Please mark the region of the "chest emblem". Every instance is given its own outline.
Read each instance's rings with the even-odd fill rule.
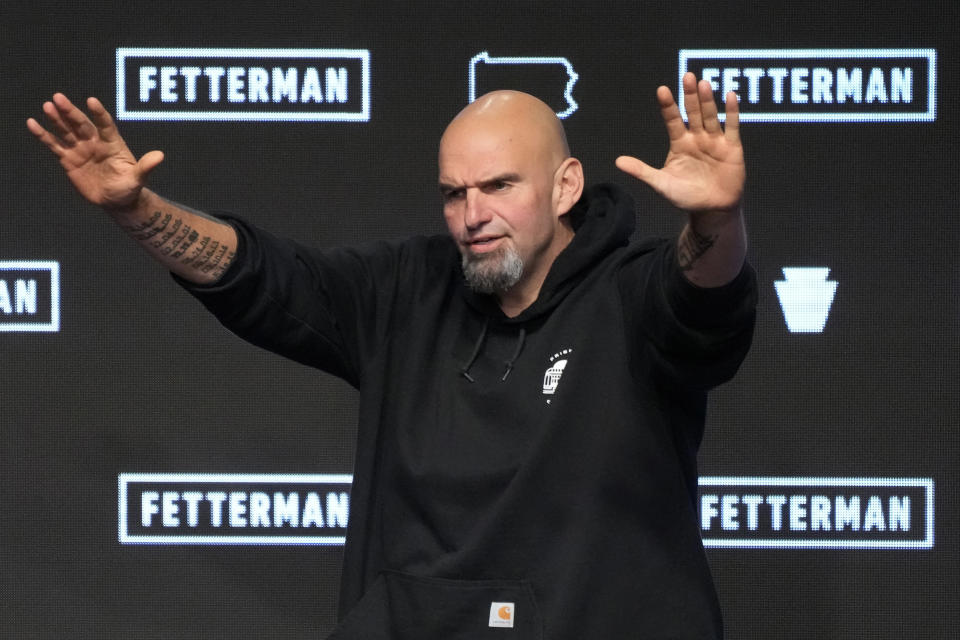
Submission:
[[[551,398],[549,397],[554,395],[558,387],[563,374],[568,364],[568,355],[574,351],[571,347],[560,351],[554,354],[550,358],[550,364],[544,373],[542,391],[544,396],[548,396],[546,400],[547,404],[551,404]]]

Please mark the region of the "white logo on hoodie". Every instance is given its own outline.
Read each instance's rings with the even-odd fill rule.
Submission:
[[[543,395],[554,395],[564,371],[568,363],[568,359],[562,357],[574,352],[572,348],[566,348],[552,355],[550,359],[551,365],[545,370],[543,381]],[[547,399],[547,403],[550,404],[550,399]]]

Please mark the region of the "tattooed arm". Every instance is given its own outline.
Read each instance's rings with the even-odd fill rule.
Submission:
[[[106,209],[124,231],[160,263],[172,272],[194,283],[212,283],[219,279],[235,256],[237,237],[233,227],[206,214],[169,201],[143,187],[140,193],[136,206],[123,209]]]
[[[733,280],[739,273],[746,255],[747,241],[742,212],[739,207],[732,211],[709,211],[690,213],[688,222],[679,236],[677,253],[679,265],[684,274],[689,281],[701,287],[712,287],[721,286]]]
[[[87,99],[88,117],[61,93],[42,105],[52,133],[32,118],[27,121],[29,131],[56,155],[76,190],[90,202],[103,207],[120,226],[152,256],[168,269],[188,280],[197,283],[212,283],[221,276],[235,255],[238,237],[232,227],[205,214],[167,201],[145,187],[147,176],[163,159],[163,152],[153,150],[137,160],[122,139],[110,115],[96,98]]]
[[[745,178],[743,150],[739,135],[739,109],[735,94],[731,92],[726,95],[726,127],[721,126],[709,82],[702,80],[698,83],[694,74],[688,72],[683,79],[684,96],[689,126],[685,125],[671,91],[665,86],[658,87],[657,96],[670,141],[670,149],[662,169],[655,169],[638,159],[627,156],[617,157],[617,167],[645,182],[677,207],[687,211],[689,219],[678,240],[677,251],[679,265],[688,280],[702,287],[715,287],[731,282],[740,271],[746,254],[746,235],[741,206],[741,200]]]

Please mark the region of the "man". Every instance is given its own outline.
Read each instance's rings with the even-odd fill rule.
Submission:
[[[687,74],[683,81],[690,127],[685,126],[668,88],[656,92],[672,145],[663,170],[656,170],[632,157],[617,158],[618,167],[646,182],[689,215],[678,240],[628,243],[634,224],[633,202],[612,184],[585,189],[582,166],[570,156],[560,123],[545,104],[526,94],[494,91],[468,106],[450,123],[439,144],[439,181],[449,235],[321,251],[274,237],[236,218],[215,219],[164,200],[144,187],[147,176],[163,159],[157,150],[135,160],[99,101],[88,100],[92,121],[59,93],[43,107],[56,137],[31,118],[27,127],[57,155],[79,193],[106,211],[232,330],[255,344],[344,378],[360,390],[360,421],[338,626],[330,638],[720,638],[721,616],[700,539],[696,511],[696,453],[703,431],[706,390],[732,377],[750,345],[756,294],[754,273],[744,262],[746,242],[740,203],[745,176],[735,95],[726,96],[727,130],[721,128],[709,84]]]

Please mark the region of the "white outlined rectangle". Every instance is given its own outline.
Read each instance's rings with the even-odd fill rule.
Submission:
[[[804,477],[711,477],[706,476],[699,479],[700,491],[713,487],[780,487],[882,489],[917,489],[924,495],[924,537],[915,539],[892,539],[859,537],[855,539],[820,537],[815,538],[791,537],[787,534],[781,537],[702,538],[705,548],[776,549],[812,549],[915,550],[933,549],[934,543],[934,482],[932,478]],[[343,545],[346,536],[310,536],[296,535],[284,536],[146,535],[130,534],[128,528],[128,484],[133,483],[208,483],[279,484],[327,486],[352,484],[352,474],[264,474],[158,473],[120,473],[118,477],[118,538],[121,544],[187,545],[192,544],[219,545]]]
[[[678,102],[683,120],[687,120],[682,87],[682,77],[689,69],[689,61],[702,59],[719,60],[753,59],[810,60],[821,59],[863,61],[897,58],[914,58],[925,61],[927,84],[925,93],[927,106],[926,111],[873,111],[867,110],[855,112],[838,111],[833,113],[826,111],[761,112],[740,111],[740,122],[927,122],[936,120],[936,50],[931,48],[876,48],[854,49],[839,48],[835,49],[683,49],[678,52]],[[719,118],[721,122],[725,120],[725,114],[721,112]]]
[[[40,323],[16,322],[5,322],[0,319],[0,332],[58,332],[60,328],[60,270],[59,263],[55,261],[0,261],[0,279],[5,271],[49,271],[50,283],[50,318],[48,322]]]
[[[929,478],[815,477],[747,477],[701,477],[699,481],[701,492],[707,487],[790,487],[875,489],[882,488],[902,489],[907,488],[920,489],[925,499],[924,510],[924,537],[919,539],[907,539],[861,538],[853,539],[820,537],[816,538],[791,537],[747,538],[702,538],[705,548],[731,548],[830,549],[858,549],[871,550],[886,549],[917,550],[932,549],[934,545],[934,480]]]
[[[291,121],[366,122],[370,120],[370,52],[366,49],[294,49],[272,48],[151,48],[125,47],[116,49],[116,112],[118,120],[171,121]],[[352,59],[360,62],[362,92],[359,110],[333,111],[324,110],[311,112],[274,110],[265,109],[261,111],[197,111],[181,110],[177,111],[137,110],[126,105],[126,82],[125,63],[127,59],[135,57],[173,58],[261,58],[278,60],[289,59]]]
[[[118,539],[121,544],[183,545],[343,545],[346,536],[304,535],[275,535],[271,536],[241,535],[220,536],[212,535],[139,535],[130,533],[128,523],[128,486],[133,483],[218,484],[278,484],[326,487],[332,485],[343,485],[352,484],[352,475],[346,474],[255,474],[235,473],[231,474],[215,473],[119,473],[118,478]]]

